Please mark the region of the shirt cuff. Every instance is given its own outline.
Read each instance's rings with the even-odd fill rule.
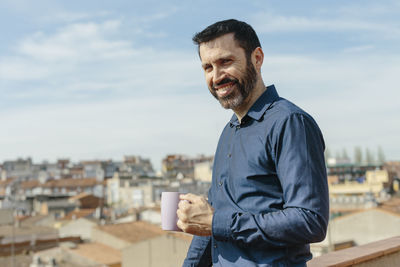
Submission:
[[[212,223],[212,234],[214,238],[218,241],[229,241],[231,238],[231,227],[232,223],[233,213],[231,210],[221,210],[219,211],[215,211],[213,216]]]

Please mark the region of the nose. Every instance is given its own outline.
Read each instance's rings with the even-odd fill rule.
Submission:
[[[213,84],[215,85],[219,83],[221,81],[226,77],[225,73],[223,69],[218,67],[215,67],[213,71]]]

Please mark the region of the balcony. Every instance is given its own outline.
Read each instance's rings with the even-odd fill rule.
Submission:
[[[349,266],[364,267],[389,267],[400,266],[400,236],[398,236],[363,245],[349,248],[337,251],[331,252],[315,258],[308,262],[307,267],[345,267]]]

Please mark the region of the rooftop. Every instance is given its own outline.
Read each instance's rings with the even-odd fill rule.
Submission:
[[[52,227],[38,226],[30,225],[32,226],[27,226],[15,227],[13,230],[13,226],[9,225],[0,226],[0,237],[4,237],[0,241],[1,244],[11,243],[13,238],[12,239],[12,234],[14,230],[14,242],[21,242],[28,241],[32,240],[32,237],[35,237],[35,239],[50,239],[57,238],[58,234],[58,231]]]
[[[161,227],[142,221],[135,222],[127,223],[108,225],[98,226],[97,228],[114,236],[121,239],[131,243],[139,242],[145,240],[162,235],[167,233],[160,228]]]
[[[34,225],[42,220],[49,218],[51,218],[51,215],[37,215],[33,216],[28,216],[20,217],[19,220],[21,224],[21,226],[29,226]]]
[[[66,216],[61,219],[63,220],[75,220],[80,218],[85,217],[92,215],[95,211],[95,209],[79,209],[81,210],[76,210],[72,211],[66,215]]]
[[[121,252],[111,247],[98,243],[87,243],[85,244],[80,244],[77,248],[69,249],[70,252],[91,260],[101,264],[110,265],[122,262],[121,261]]]
[[[86,192],[82,192],[74,196],[72,196],[68,199],[73,200],[79,200],[86,197],[91,196],[93,195]]]
[[[52,188],[57,187],[61,188],[64,187],[66,188],[71,187],[84,187],[93,186],[99,183],[96,179],[97,178],[67,178],[65,179],[49,180],[42,184],[40,184],[39,180],[32,180],[21,182],[20,187],[20,188],[25,189],[32,189],[36,187]]]

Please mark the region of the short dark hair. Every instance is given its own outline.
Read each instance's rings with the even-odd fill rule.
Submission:
[[[258,47],[262,47],[256,33],[252,27],[248,24],[244,22],[233,19],[230,19],[217,22],[209,26],[202,31],[195,34],[192,39],[194,43],[198,45],[198,49],[201,43],[208,42],[228,33],[234,33],[234,39],[237,41],[238,45],[244,49],[247,57],[249,57],[254,50]]]

